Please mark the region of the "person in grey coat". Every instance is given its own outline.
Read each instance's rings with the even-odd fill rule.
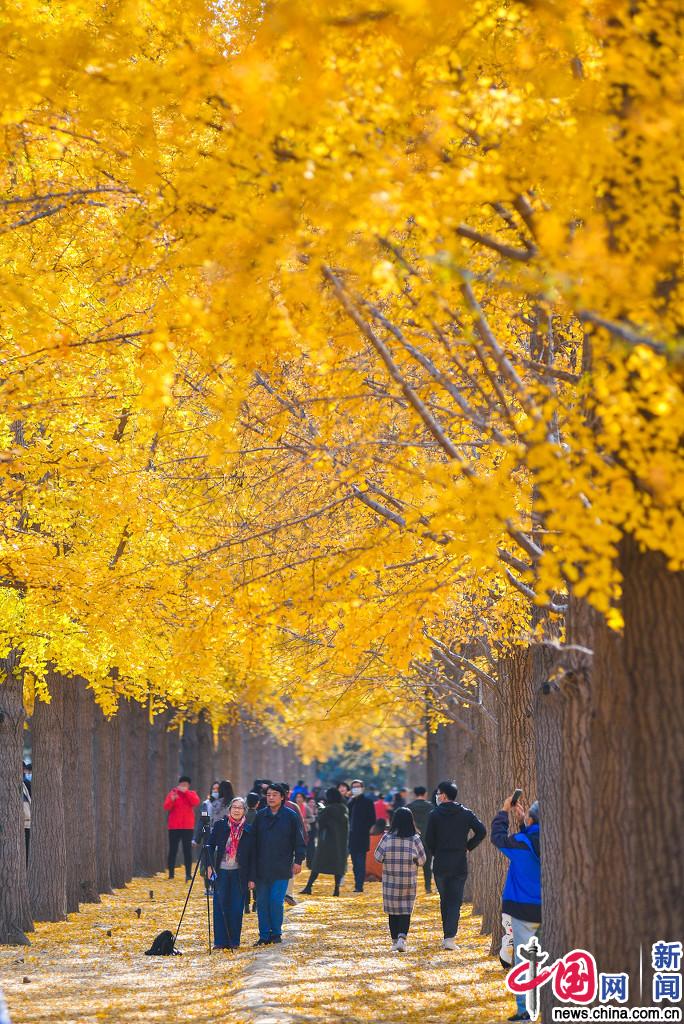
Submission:
[[[318,843],[314,856],[311,875],[302,893],[311,894],[313,885],[320,874],[332,874],[335,880],[333,896],[339,896],[342,878],[346,871],[348,846],[349,816],[341,794],[337,788],[331,787],[326,792],[326,806],[318,812]]]

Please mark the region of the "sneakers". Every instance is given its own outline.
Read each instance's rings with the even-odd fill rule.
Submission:
[[[444,939],[442,944],[442,948],[446,950],[456,950],[456,942],[455,937],[449,937]]]
[[[285,904],[289,906],[297,906],[297,901],[291,894],[286,894],[284,900]]]
[[[511,1016],[506,1020],[510,1021],[530,1021],[531,1019],[529,1013],[526,1011],[522,1012],[517,1012]]]
[[[406,940],[406,936],[400,934],[396,943],[396,949],[401,952],[405,952],[407,948]]]
[[[398,951],[398,940],[394,941],[391,946],[391,951]]]

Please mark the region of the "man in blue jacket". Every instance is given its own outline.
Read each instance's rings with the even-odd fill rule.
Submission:
[[[252,849],[249,874],[249,884],[252,889],[256,883],[259,932],[258,946],[281,942],[284,911],[284,902],[290,877],[299,873],[306,854],[301,815],[285,806],[285,790],[281,783],[270,783],[266,793],[267,806],[258,812],[254,820],[252,830]]]
[[[493,819],[491,830],[491,841],[510,861],[507,877],[503,891],[502,912],[511,916],[513,934],[514,962],[519,964],[518,947],[526,944],[532,936],[538,934],[541,922],[541,880],[539,806],[536,800],[526,812],[523,804],[519,801],[512,807],[512,796],[504,801],[501,811]],[[516,996],[517,1012],[509,1018],[510,1022],[531,1020],[526,1008],[525,994]],[[508,833],[509,814],[511,810],[522,826],[520,832]]]

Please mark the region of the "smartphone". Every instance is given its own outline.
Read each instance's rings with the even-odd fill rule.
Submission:
[[[519,788],[516,788],[513,793],[511,800],[511,806],[515,806],[522,795],[523,790]]]

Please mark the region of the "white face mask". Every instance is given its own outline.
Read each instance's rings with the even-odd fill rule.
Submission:
[[[351,788],[351,792],[354,797],[361,795],[363,792],[363,788],[358,786],[354,786]]]
[[[214,791],[212,791],[211,798],[214,799],[218,799],[219,795],[218,790]]]

